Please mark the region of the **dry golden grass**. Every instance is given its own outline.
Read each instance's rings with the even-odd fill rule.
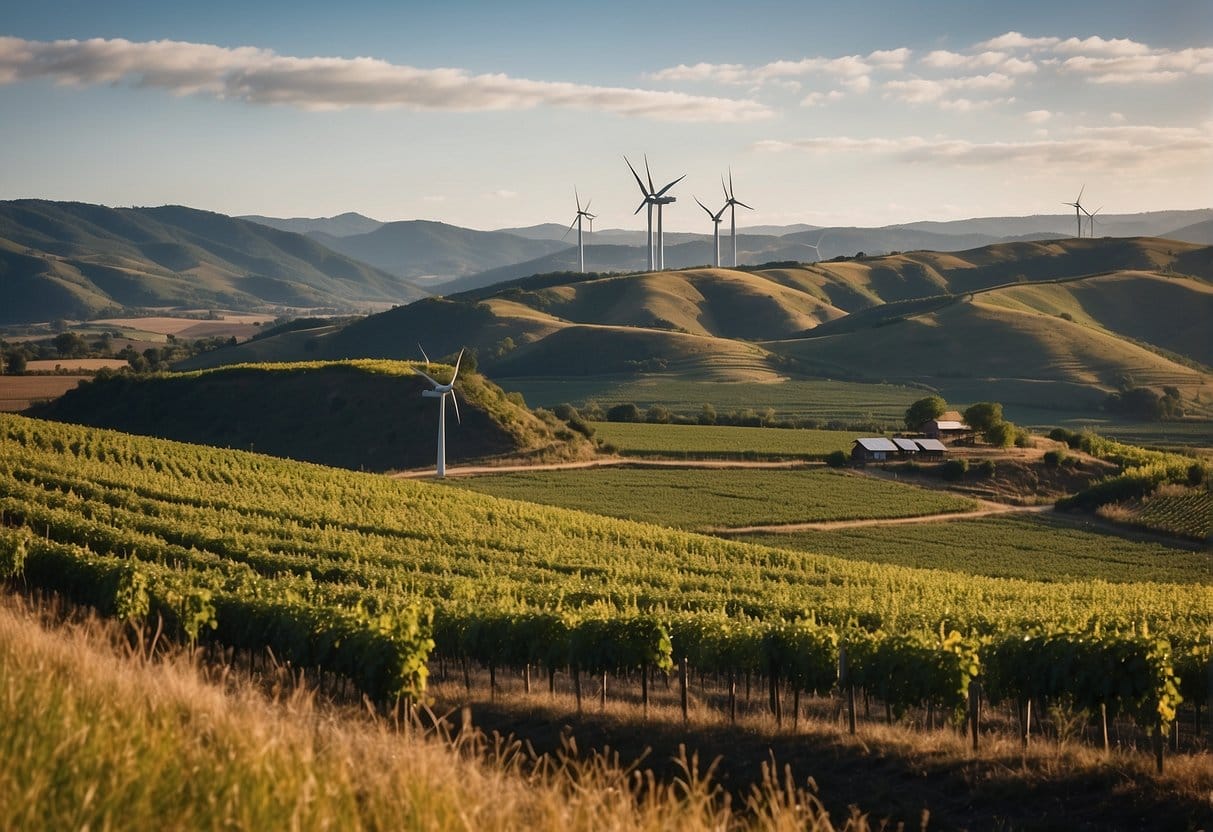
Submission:
[[[664,783],[620,765],[609,755],[535,759],[520,743],[464,738],[455,742],[395,729],[390,721],[363,710],[320,704],[308,688],[290,684],[282,673],[269,691],[224,671],[209,671],[188,653],[169,651],[149,660],[143,650],[125,648],[116,628],[89,617],[51,623],[8,594],[0,598],[0,742],[0,829],[345,829],[592,830],[867,829],[860,817],[833,827],[813,796],[772,774],[755,789],[745,807],[735,806],[709,781],[695,761],[686,760],[682,776]]]

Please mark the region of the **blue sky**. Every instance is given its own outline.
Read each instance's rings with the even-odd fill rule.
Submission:
[[[621,158],[649,155],[655,180],[687,175],[666,218],[670,229],[707,231],[709,222],[690,197],[720,202],[719,176],[732,166],[738,197],[756,207],[747,223],[871,224],[1003,214],[1054,213],[1086,183],[1085,203],[1109,213],[1213,205],[1213,5],[1207,2],[801,3],[273,3],[52,2],[6,3],[0,19],[0,198],[39,197],[129,205],[176,203],[231,213],[315,216],[354,210],[382,219],[430,218],[484,229],[572,219],[572,186],[591,198],[599,227],[640,227],[638,192]]]

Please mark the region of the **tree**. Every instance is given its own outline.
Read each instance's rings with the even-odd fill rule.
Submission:
[[[916,400],[906,411],[904,419],[907,429],[914,431],[920,430],[925,423],[940,416],[947,411],[947,403],[943,398],[935,395]]]
[[[700,425],[715,425],[717,421],[717,412],[713,405],[709,403],[705,403],[698,419]]]
[[[1002,404],[995,402],[979,402],[966,409],[964,413],[964,418],[967,425],[976,432],[984,435],[995,425],[1003,422],[1003,413]]]
[[[606,414],[607,420],[613,422],[636,422],[640,421],[640,412],[637,406],[633,403],[624,403],[611,407]]]
[[[15,348],[7,354],[6,361],[6,372],[11,375],[18,375],[23,374],[26,370],[27,360],[24,352]]]
[[[87,352],[88,348],[87,342],[78,334],[70,332],[65,332],[56,336],[53,340],[54,345],[60,357],[76,357],[82,355]]]
[[[986,429],[983,433],[984,439],[992,445],[999,447],[1008,447],[1016,441],[1018,431],[1014,424],[1006,421],[999,421]]]
[[[671,415],[669,409],[659,404],[654,404],[648,410],[646,414],[646,421],[651,423],[666,424],[670,422]]]

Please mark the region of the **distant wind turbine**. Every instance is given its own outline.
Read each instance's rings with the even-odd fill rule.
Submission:
[[[1076,220],[1078,233],[1077,236],[1081,238],[1082,219],[1081,214],[1084,210],[1081,205],[1081,197],[1085,189],[1085,184],[1080,188],[1080,192],[1077,198],[1074,202],[1063,202],[1063,204],[1075,207],[1076,213]]]
[[[732,265],[735,269],[738,265],[737,244],[737,238],[735,216],[735,207],[740,206],[752,210],[754,209],[750,206],[745,204],[736,199],[734,195],[731,168],[729,169],[728,184],[726,187],[722,177],[722,186],[726,199],[726,207],[730,208],[731,231],[732,245]]]
[[[416,372],[432,384],[433,390],[422,390],[422,397],[438,398],[440,402],[436,471],[436,475],[440,478],[445,477],[446,470],[445,419],[445,409],[446,397],[450,395],[458,422],[461,423],[457,400],[453,387],[458,374],[463,352],[461,348],[450,381],[442,385],[429,375],[418,370]],[[430,362],[422,348],[422,353],[426,358],[427,366]]]
[[[590,223],[590,229],[592,232],[592,223],[595,215],[589,213],[589,209],[592,199],[588,201],[584,209],[580,206],[579,195],[575,186],[575,197],[577,208],[577,212],[573,221],[565,233],[565,237],[571,231],[574,225],[577,227],[577,237],[579,257],[579,271],[585,273],[585,268],[582,225],[583,219],[588,219]]]
[[[706,212],[713,222],[713,267],[720,267],[720,225],[724,211],[728,207],[727,203],[718,212],[714,213],[695,196],[695,200],[699,205]]]
[[[1083,210],[1088,219],[1089,235],[1092,238],[1096,237],[1094,232],[1096,223],[1095,216],[1102,210],[1102,206],[1093,212],[1086,212],[1085,208]]]
[[[822,259],[819,247],[823,241],[828,232],[824,232],[820,235],[816,244],[804,244],[809,248],[813,249],[815,253],[818,263]]]
[[[659,190],[655,189],[646,154],[645,161],[647,183],[641,179],[628,159],[624,157],[643,195],[642,204],[635,210],[634,215],[647,206],[648,210],[648,256],[647,263],[649,271],[664,268],[664,243],[662,210],[664,205],[676,202],[676,197],[666,195],[667,191],[684,178],[685,174],[672,181]],[[655,242],[653,227],[653,206],[657,206],[657,234]]]

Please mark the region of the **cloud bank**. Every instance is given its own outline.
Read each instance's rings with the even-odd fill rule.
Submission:
[[[283,105],[308,110],[334,110],[354,107],[468,111],[523,110],[539,107],[571,108],[668,121],[709,122],[746,122],[771,117],[768,107],[752,100],[704,96],[674,92],[523,79],[501,74],[474,75],[457,68],[418,68],[373,58],[292,57],[255,47],[230,47],[177,41],[135,42],[123,39],[35,41],[0,36],[0,85],[35,79],[50,79],[68,85],[124,84],[137,88],[161,89],[177,95],[198,95],[262,105]]]

